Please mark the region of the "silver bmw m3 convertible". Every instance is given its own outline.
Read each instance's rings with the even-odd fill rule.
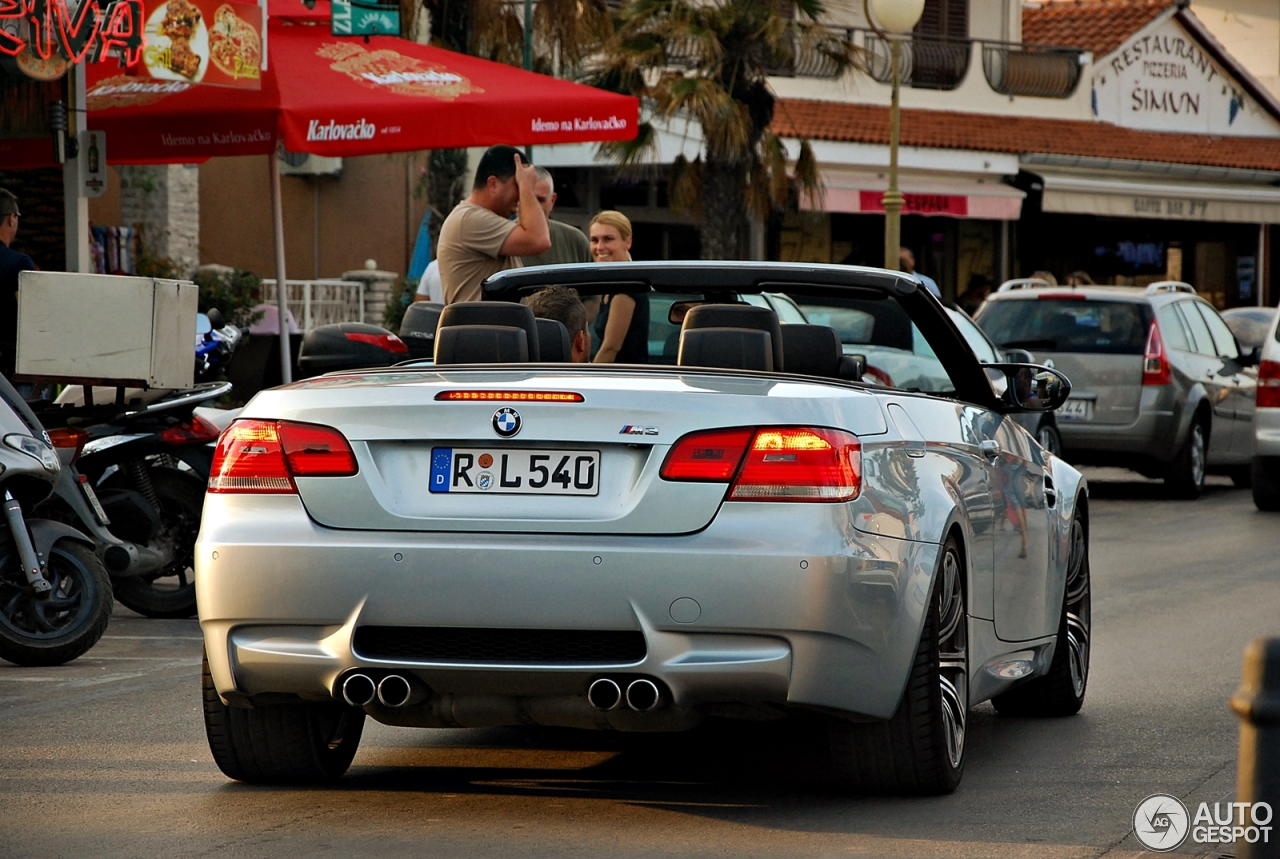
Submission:
[[[487,301],[448,306],[438,324],[434,361],[325,376],[260,393],[219,441],[195,554],[199,612],[205,642],[204,715],[213,757],[226,776],[249,782],[335,779],[351,765],[366,716],[388,725],[424,728],[541,725],[624,731],[680,731],[708,718],[794,718],[821,752],[823,775],[856,790],[922,794],[954,791],[965,765],[967,710],[990,698],[1002,714],[1073,715],[1083,702],[1089,665],[1090,595],[1087,489],[1079,471],[1042,450],[1010,414],[1054,409],[1066,399],[1070,382],[1054,370],[1027,364],[980,365],[938,301],[907,275],[883,270],[795,264],[671,262],[549,267],[506,271],[485,283]],[[595,365],[547,361],[554,332],[517,300],[549,284],[573,285],[583,294],[676,293],[669,319],[681,324],[677,366]],[[914,354],[930,390],[888,387],[830,326],[780,325],[774,311],[743,299],[768,290],[860,318],[868,354],[899,348]]]

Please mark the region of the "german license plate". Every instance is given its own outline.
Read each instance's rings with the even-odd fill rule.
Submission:
[[[1088,421],[1093,419],[1094,400],[1069,398],[1065,403],[1056,410],[1056,415],[1059,420],[1072,421]]]
[[[600,476],[600,451],[581,450],[449,448],[437,447],[432,450],[430,486],[431,493],[535,494],[540,495],[598,495]]]

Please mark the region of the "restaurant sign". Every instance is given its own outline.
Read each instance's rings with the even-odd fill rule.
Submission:
[[[146,5],[140,0],[19,0],[0,0],[0,56],[5,68],[34,79],[51,80],[63,76],[68,65],[117,59],[131,74],[174,81],[259,89],[264,9],[255,3],[205,0],[152,0]]]
[[[1092,105],[1094,114],[1103,121],[1135,129],[1207,134],[1217,136],[1274,136],[1278,130],[1274,119],[1213,61],[1198,42],[1171,16],[1139,31],[1110,54],[1094,62]]]

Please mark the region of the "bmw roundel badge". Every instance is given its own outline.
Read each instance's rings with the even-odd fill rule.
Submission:
[[[497,435],[503,438],[511,438],[520,432],[522,425],[521,417],[515,409],[507,407],[498,410],[493,414],[492,425]]]

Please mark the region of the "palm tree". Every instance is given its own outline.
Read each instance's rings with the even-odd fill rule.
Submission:
[[[690,120],[702,128],[702,152],[691,162],[680,155],[672,166],[670,185],[673,208],[690,208],[702,214],[702,257],[709,260],[736,257],[747,211],[762,218],[788,200],[787,153],[782,141],[769,131],[776,100],[767,80],[771,73],[804,73],[835,77],[854,67],[861,56],[847,40],[816,23],[824,9],[818,0],[756,0],[634,0],[619,10],[614,33],[589,81],[604,88],[640,96],[650,118],[642,123],[637,140],[602,147],[603,152],[625,166],[641,163],[656,149],[655,119],[670,126]],[[794,172],[801,192],[816,198],[821,190],[815,159],[807,141],[801,141]]]

